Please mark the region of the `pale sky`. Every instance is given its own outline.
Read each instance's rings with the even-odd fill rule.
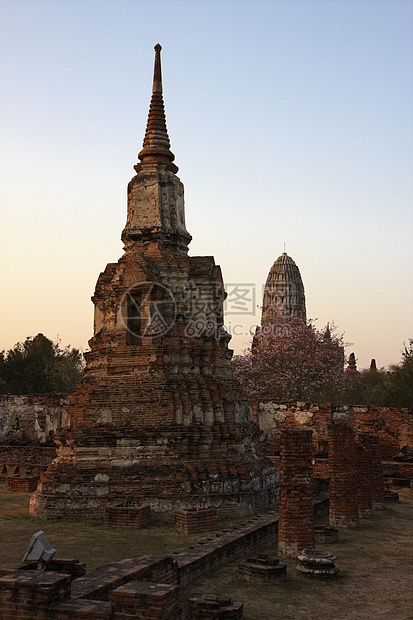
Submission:
[[[126,220],[126,188],[142,145],[150,98],[155,43],[162,44],[164,95],[169,135],[180,177],[185,186],[187,227],[192,236],[190,255],[214,255],[229,286],[247,284],[256,297],[249,300],[248,315],[227,314],[226,325],[233,337],[232,346],[238,354],[249,345],[249,329],[259,321],[263,284],[274,261],[285,249],[300,268],[305,288],[308,314],[320,328],[333,319],[356,355],[359,368],[367,367],[374,356],[379,367],[399,362],[403,342],[413,337],[413,1],[403,0],[0,0],[1,230],[1,323],[0,350],[39,332],[85,350],[93,331],[93,306],[90,300],[99,273],[122,256],[121,232]]]

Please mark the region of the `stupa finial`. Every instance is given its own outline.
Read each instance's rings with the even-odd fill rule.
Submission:
[[[154,72],[152,94],[143,147],[138,156],[142,163],[136,164],[135,169],[138,173],[146,163],[153,164],[164,164],[174,173],[178,171],[178,167],[172,163],[175,158],[174,154],[170,150],[170,143],[167,129],[163,98],[161,63],[161,45],[158,44],[154,46],[155,51]]]
[[[162,84],[161,60],[161,55],[160,53],[162,48],[159,43],[154,47],[155,51],[154,74],[153,82],[153,86],[152,93],[163,93]]]

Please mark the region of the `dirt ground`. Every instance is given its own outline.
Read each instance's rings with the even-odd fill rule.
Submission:
[[[242,580],[238,572],[238,562],[227,565],[195,583],[181,593],[181,605],[185,610],[188,598],[202,594],[226,595],[244,604],[243,620],[413,620],[413,489],[399,489],[400,504],[386,504],[386,510],[375,512],[373,518],[362,521],[360,527],[354,530],[340,530],[338,542],[326,547],[337,555],[336,566],[341,570],[337,578],[329,581],[316,581],[302,576],[294,569],[298,561],[280,558],[287,566],[287,580],[283,584],[266,586],[253,585]],[[29,517],[27,510],[29,494],[6,492],[0,487],[0,566],[20,562],[32,534],[42,528],[60,556],[75,557],[86,562],[90,571],[105,563],[146,552],[167,553],[190,546],[199,536],[188,537],[180,534],[171,526],[155,526],[132,532],[119,529],[113,531],[96,522],[45,521]],[[277,557],[277,547],[268,550],[270,557]]]
[[[182,604],[186,605],[187,598],[209,593],[231,596],[233,600],[245,603],[243,620],[413,620],[413,489],[400,489],[400,504],[386,504],[386,511],[375,511],[373,518],[364,520],[356,530],[340,530],[338,542],[324,547],[337,555],[336,565],[341,571],[335,579],[322,581],[306,578],[296,571],[297,561],[280,557],[280,561],[287,564],[287,580],[283,584],[259,587],[243,581],[238,574],[238,564],[228,565],[194,584],[183,593]],[[277,558],[277,547],[267,550],[270,557]]]

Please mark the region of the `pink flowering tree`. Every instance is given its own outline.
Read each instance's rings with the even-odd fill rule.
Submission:
[[[235,356],[233,361],[234,375],[240,383],[248,399],[259,400],[291,401],[295,400],[319,402],[337,399],[344,385],[344,343],[342,334],[337,336],[335,326],[318,330],[311,320],[307,321],[294,317],[280,318],[277,324],[265,327],[255,336],[251,347],[241,356]]]

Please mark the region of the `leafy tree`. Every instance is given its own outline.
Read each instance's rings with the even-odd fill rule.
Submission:
[[[301,400],[319,402],[330,400],[342,389],[344,382],[344,344],[342,335],[335,335],[335,327],[318,330],[311,320],[307,321],[294,317],[279,318],[278,324],[264,327],[255,336],[252,346],[245,354],[234,358],[234,376],[238,379],[248,398],[280,401]]]
[[[389,376],[389,385],[388,389],[391,405],[394,407],[413,408],[413,339],[409,339],[409,343],[408,346],[404,345],[404,350],[402,353],[402,360],[400,364],[391,366]]]
[[[0,352],[0,393],[24,394],[35,393],[64,392],[72,392],[83,375],[84,361],[83,354],[77,349],[68,347],[61,349],[59,343],[55,343],[41,334],[34,337],[28,337],[23,343],[19,342],[10,350]]]
[[[391,406],[391,401],[389,393],[389,373],[383,368],[379,369],[365,369],[353,374],[346,374],[344,387],[340,394],[337,395],[337,401],[343,404],[356,405]]]
[[[398,407],[413,408],[413,339],[409,339],[409,346],[404,345],[404,350],[402,354],[402,361],[398,364],[391,365],[388,370],[382,368],[378,371],[375,366],[355,373],[347,372],[344,388],[338,396],[336,401],[347,404],[371,405],[385,407]]]

